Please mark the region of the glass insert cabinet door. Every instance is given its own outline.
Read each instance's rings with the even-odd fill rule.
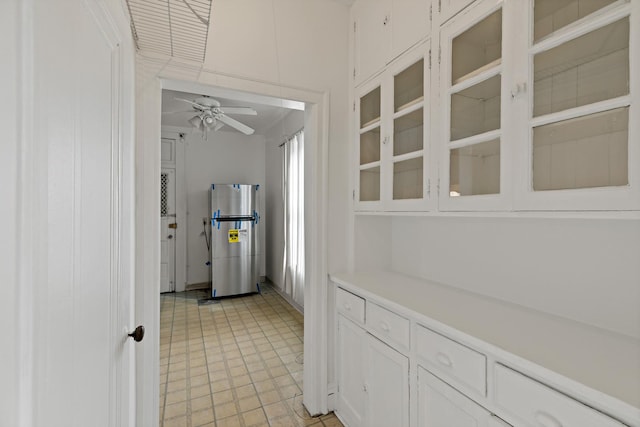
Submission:
[[[425,101],[428,90],[428,65],[429,43],[425,42],[417,46],[395,61],[379,76],[356,90],[357,146],[357,174],[356,209],[361,210],[400,211],[423,210],[428,209],[428,158],[428,127],[427,123],[429,103]]]
[[[637,108],[633,105],[632,82],[639,70],[633,71],[629,50],[638,52],[637,37],[632,37],[632,21],[639,21],[633,13],[635,1],[593,0],[533,0],[532,5],[532,36],[529,47],[529,63],[531,67],[531,113],[529,119],[529,153],[525,193],[529,193],[530,208],[577,207],[611,208],[620,205],[615,199],[630,198],[630,134],[637,134]],[[540,204],[545,198],[550,204]]]
[[[381,157],[382,153],[381,128],[381,86],[377,85],[369,90],[359,99],[358,113],[359,119],[358,141],[359,155],[359,189],[358,200],[361,202],[375,202],[381,200]]]
[[[503,202],[504,146],[512,142],[505,140],[503,102],[506,70],[503,43],[503,29],[504,13],[503,2],[481,1],[472,6],[466,13],[456,17],[443,27],[441,38],[442,57],[440,71],[441,113],[443,120],[440,134],[444,144],[442,148],[440,190],[440,205],[442,210],[455,210],[472,208],[480,210],[498,208]]]

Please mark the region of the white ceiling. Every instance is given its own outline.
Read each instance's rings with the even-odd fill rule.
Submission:
[[[246,94],[235,96],[231,96],[227,98],[216,96],[211,96],[220,102],[222,106],[231,106],[235,107],[240,106],[254,108],[258,114],[256,116],[244,115],[237,115],[229,114],[229,116],[255,129],[255,134],[262,135],[266,135],[269,129],[285,117],[288,113],[294,109],[299,110],[303,105],[292,105],[298,108],[287,108],[283,105],[291,105],[291,103],[282,103],[283,106],[269,105],[259,101],[259,97],[252,97]],[[189,119],[196,115],[193,107],[187,103],[174,99],[181,98],[192,101],[204,95],[200,93],[192,93],[170,90],[163,90],[162,97],[162,126],[190,128]],[[238,132],[225,125],[220,131],[225,131]],[[179,112],[174,114],[165,114],[168,112]],[[271,99],[271,104],[277,104]]]

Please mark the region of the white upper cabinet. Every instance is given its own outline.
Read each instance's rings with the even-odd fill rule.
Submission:
[[[528,20],[517,15],[525,29],[529,27],[529,38],[521,48],[515,65],[517,73],[523,76],[521,85],[531,88],[520,97],[525,115],[517,118],[520,146],[518,186],[515,192],[515,208],[525,210],[630,210],[640,208],[640,139],[637,102],[640,67],[636,53],[640,49],[639,6],[638,1],[590,0],[531,0]]]
[[[384,68],[387,64],[421,40],[428,36],[431,30],[431,0],[358,0],[352,7],[354,38],[354,67],[353,76],[357,86]]]
[[[634,103],[640,64],[636,55],[629,54],[640,49],[640,32],[638,28],[639,3],[622,0],[532,0],[509,1],[479,0],[442,26],[440,35],[441,61],[439,70],[440,92],[440,195],[440,210],[547,210],[632,210],[640,208],[640,123]]]
[[[429,208],[430,181],[429,123],[429,90],[429,42],[418,46],[393,63],[378,77],[357,89],[355,107],[357,120],[356,133],[357,172],[355,197],[357,210],[396,211],[424,210]]]
[[[487,0],[480,2],[456,17],[443,27],[441,34],[440,97],[441,128],[439,137],[444,146],[441,150],[440,208],[444,210],[500,210],[508,208],[511,181],[509,176],[510,150],[513,143],[511,136],[511,124],[509,120],[511,76],[509,66],[513,52],[508,49],[508,40],[504,33],[506,16],[514,2]]]

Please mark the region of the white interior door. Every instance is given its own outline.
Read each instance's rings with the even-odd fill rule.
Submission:
[[[32,377],[20,378],[30,392],[27,412],[31,416],[23,425],[40,426],[97,427],[132,426],[136,382],[132,368],[136,344],[126,335],[133,327],[133,224],[134,220],[133,173],[133,89],[132,85],[133,53],[129,34],[117,25],[125,16],[112,15],[102,2],[91,0],[32,1],[23,9],[25,22],[22,30],[28,43],[23,43],[23,78],[30,90],[24,91],[21,105],[27,106],[28,147],[32,150],[34,168],[25,170],[25,175],[38,177],[32,187],[25,187],[25,197],[33,198],[38,220],[26,226],[38,229],[37,242],[27,257],[34,256],[33,281],[33,310],[28,315],[34,322],[23,331],[31,331],[33,339],[22,356],[33,363]]]
[[[161,173],[160,185],[161,191],[160,208],[161,230],[161,292],[171,292],[175,291],[175,252],[177,233],[175,190],[175,169],[162,168]]]

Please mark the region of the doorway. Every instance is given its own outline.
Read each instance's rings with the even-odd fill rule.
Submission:
[[[138,94],[139,117],[138,136],[141,143],[137,154],[145,166],[136,169],[137,192],[142,197],[138,200],[136,237],[138,242],[136,255],[137,271],[136,312],[141,313],[140,320],[150,325],[148,332],[149,344],[137,362],[138,382],[142,385],[137,394],[139,404],[143,408],[138,417],[139,424],[158,424],[159,366],[158,362],[159,324],[159,257],[160,225],[157,216],[159,201],[158,177],[160,173],[160,165],[155,163],[160,156],[158,142],[161,134],[160,115],[162,89],[180,90],[195,93],[205,93],[215,91],[216,95],[243,90],[266,95],[255,95],[268,101],[274,98],[265,94],[277,94],[284,99],[297,100],[305,105],[305,123],[306,139],[305,162],[309,167],[309,179],[305,183],[305,232],[309,243],[305,257],[306,276],[304,336],[314,337],[304,342],[304,405],[313,414],[324,413],[328,410],[327,299],[328,292],[326,258],[327,232],[327,178],[328,116],[329,100],[328,93],[310,91],[248,80],[222,78],[214,73],[201,70],[197,81],[186,82],[177,79],[184,78],[184,70],[179,66],[141,58],[139,66],[143,69],[141,89]],[[213,87],[201,82],[223,82],[224,87]]]
[[[161,225],[160,244],[161,257],[160,262],[160,292],[162,293],[175,291],[175,276],[176,248],[177,234],[176,211],[176,187],[175,183],[176,174],[174,168],[162,168],[160,176],[160,221]],[[164,137],[162,143],[165,144]]]

